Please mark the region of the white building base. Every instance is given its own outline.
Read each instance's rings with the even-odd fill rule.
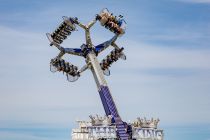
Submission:
[[[111,118],[110,116],[106,117],[107,116],[103,117],[95,116],[97,117],[90,116],[91,120],[92,121],[77,121],[79,125],[79,128],[75,129],[72,130],[72,140],[117,140],[117,137],[116,128],[115,124],[111,123]],[[130,124],[128,124],[132,126],[132,140],[163,140],[163,130],[157,128],[157,127],[159,120],[152,120],[154,119],[149,120],[137,118],[137,120]]]

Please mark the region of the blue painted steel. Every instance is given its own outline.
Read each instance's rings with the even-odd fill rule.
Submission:
[[[114,117],[119,117],[119,115],[115,104],[109,90],[107,86],[101,86],[100,89],[100,91],[99,91],[102,102],[103,105],[106,113],[106,115],[112,115]]]
[[[117,109],[110,92],[108,87],[106,86],[100,86],[100,88],[99,92],[102,103],[107,116],[110,115],[114,116],[113,117],[113,120],[116,125],[117,131],[116,129],[117,133],[117,134],[120,139],[121,140],[128,140],[129,136],[127,132],[127,124],[122,121],[118,113]]]
[[[82,53],[82,50],[77,48],[72,49],[77,53]]]
[[[104,50],[105,45],[104,47],[104,44],[100,44],[96,46],[95,47],[95,51],[98,52],[100,52],[103,48]]]

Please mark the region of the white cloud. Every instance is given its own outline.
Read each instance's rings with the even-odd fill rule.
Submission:
[[[210,65],[208,62],[209,58],[210,60],[209,52],[210,54],[210,49],[188,49],[179,47],[161,46],[155,46],[147,44],[140,43],[134,42],[128,42],[127,40],[125,51],[127,52],[128,58],[127,62],[126,63],[133,68],[141,68],[145,69],[152,68],[178,68],[182,69],[186,68],[203,69],[210,69]],[[120,65],[119,67],[125,67],[124,65]],[[136,61],[134,60],[138,60],[138,62]]]

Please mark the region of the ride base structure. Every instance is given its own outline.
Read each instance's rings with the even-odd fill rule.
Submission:
[[[160,119],[153,119],[149,120],[140,118],[138,118],[132,123],[127,123],[121,119],[114,101],[104,77],[104,75],[110,75],[109,67],[120,58],[126,61],[126,57],[122,50],[125,48],[121,48],[115,43],[118,37],[122,36],[125,32],[126,22],[120,14],[118,17],[109,12],[108,9],[104,9],[98,14],[97,14],[94,20],[85,25],[79,22],[79,20],[75,17],[63,17],[63,21],[53,33],[47,33],[47,36],[50,42],[50,46],[54,46],[58,48],[61,52],[55,58],[51,59],[50,66],[50,70],[53,72],[59,71],[65,73],[68,81],[73,82],[77,80],[85,70],[90,69],[94,77],[101,100],[103,106],[106,114],[104,117],[98,116],[89,116],[91,121],[77,121],[80,127],[72,130],[72,140],[163,140],[163,130],[158,129],[157,126]],[[101,25],[109,30],[114,33],[114,36],[109,40],[96,46],[93,45],[91,39],[90,34],[90,30],[97,21],[99,21]],[[76,26],[78,26],[85,30],[86,43],[82,44],[80,48],[65,48],[60,45],[69,36],[70,36],[72,32],[76,31]],[[76,66],[66,61],[62,58],[64,54],[69,54],[84,57],[86,64],[80,69]],[[97,58],[97,57],[102,51],[111,46],[114,48],[100,63]]]

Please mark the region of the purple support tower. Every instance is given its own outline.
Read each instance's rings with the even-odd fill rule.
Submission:
[[[115,104],[108,87],[106,86],[101,86],[100,89],[99,93],[101,98],[102,103],[107,116],[110,115],[112,115],[117,128],[117,133],[120,139],[125,140],[127,140],[129,136],[126,131],[127,130],[127,126],[126,123],[124,123],[121,119],[119,115]]]

